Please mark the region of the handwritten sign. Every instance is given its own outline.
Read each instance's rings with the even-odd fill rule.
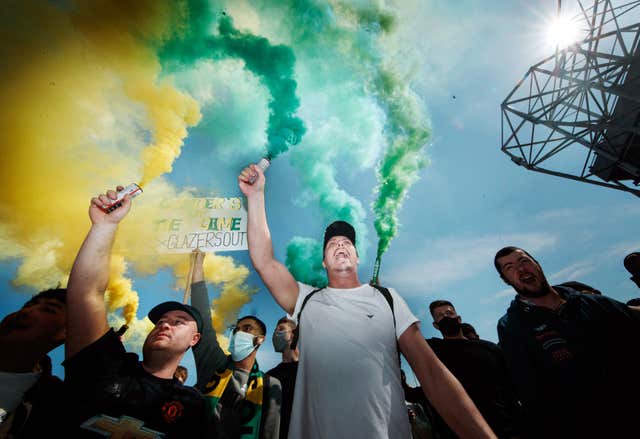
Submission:
[[[215,198],[201,198],[183,199],[179,201],[171,200],[162,203],[160,217],[155,219],[154,226],[158,237],[159,251],[163,253],[188,253],[197,248],[207,252],[247,250],[247,214],[240,197],[228,198],[217,197]]]

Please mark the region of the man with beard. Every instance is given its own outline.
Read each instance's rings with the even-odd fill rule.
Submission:
[[[482,340],[471,340],[464,336],[460,317],[451,302],[444,300],[435,300],[429,305],[434,327],[442,333],[444,339],[432,338],[427,341],[436,355],[460,382],[490,426],[499,438],[519,437],[521,433],[520,418],[520,407],[509,379],[503,354],[499,347],[493,343]],[[438,415],[434,421],[434,428],[441,439],[457,437]]]
[[[640,351],[637,339],[640,332],[640,314],[617,301],[604,296],[582,294],[570,288],[558,286],[551,288],[539,263],[525,251],[516,247],[506,247],[495,253],[494,264],[502,279],[516,291],[517,295],[498,324],[498,335],[511,375],[524,408],[532,437],[547,438],[636,437],[637,428],[634,416],[637,411],[637,396],[640,390],[637,380],[633,379],[640,365]]]

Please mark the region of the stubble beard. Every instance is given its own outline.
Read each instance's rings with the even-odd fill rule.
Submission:
[[[540,287],[534,290],[529,289],[525,286],[520,288],[515,288],[518,294],[526,298],[539,298],[545,296],[551,292],[551,288],[545,276],[543,275],[538,277],[540,283]]]

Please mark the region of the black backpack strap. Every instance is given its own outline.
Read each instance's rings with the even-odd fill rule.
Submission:
[[[396,327],[396,322],[394,308],[393,298],[391,295],[390,291],[385,287],[375,284],[371,284],[371,286],[378,290],[383,296],[389,305],[390,308],[392,313],[394,326],[394,331]]]
[[[323,287],[314,290],[309,293],[304,299],[302,303],[299,311],[296,318],[297,324],[293,337],[290,347],[291,351],[296,349],[299,337],[300,327],[301,320],[300,320],[302,312],[307,303],[312,296],[316,293],[325,288]]]
[[[396,338],[396,348],[398,356],[398,363],[401,364],[400,351],[399,345],[396,336],[396,322],[394,308],[393,298],[389,290],[385,287],[375,284],[369,284],[381,293],[389,305],[392,313],[394,326],[394,338]]]

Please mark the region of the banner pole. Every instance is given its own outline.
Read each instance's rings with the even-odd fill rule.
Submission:
[[[196,253],[192,252],[190,255],[189,264],[189,268],[184,292],[183,301],[184,304],[188,304],[190,296],[190,292],[192,279],[195,263]]]

